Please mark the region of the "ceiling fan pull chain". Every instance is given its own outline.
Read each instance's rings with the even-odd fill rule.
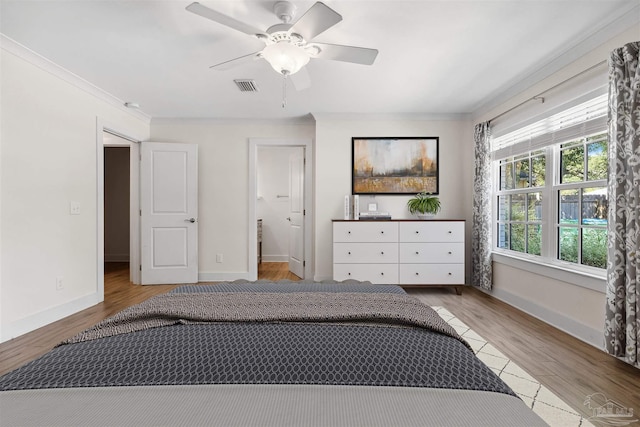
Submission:
[[[286,85],[287,73],[284,71],[282,72],[283,76],[283,81],[282,100],[282,108],[284,109],[286,106]]]

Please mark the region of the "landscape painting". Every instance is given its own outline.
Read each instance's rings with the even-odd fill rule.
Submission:
[[[352,137],[352,194],[364,195],[385,194],[415,194],[421,192],[435,194],[439,193],[438,137],[402,137],[388,138],[378,137],[372,138]]]

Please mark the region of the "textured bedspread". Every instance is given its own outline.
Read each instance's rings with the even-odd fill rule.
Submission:
[[[545,425],[494,372],[481,362],[451,328],[429,308],[404,293],[399,287],[329,285],[317,284],[260,284],[247,283],[209,286],[186,286],[127,310],[77,336],[29,364],[0,377],[0,409],[8,425],[257,425],[261,426],[423,425],[533,426]]]
[[[175,293],[155,296],[140,304],[130,307],[71,338],[63,343],[74,343],[180,323],[232,322],[366,322],[384,325],[414,326],[438,332],[457,339],[467,345],[452,328],[438,316],[436,312],[413,297],[406,295],[375,293],[292,292],[287,293],[237,292],[218,292],[216,293]]]

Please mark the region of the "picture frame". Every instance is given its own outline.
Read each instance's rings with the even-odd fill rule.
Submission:
[[[439,194],[439,137],[352,137],[352,195],[403,195],[424,192],[436,195]]]

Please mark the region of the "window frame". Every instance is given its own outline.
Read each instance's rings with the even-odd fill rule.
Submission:
[[[607,186],[607,179],[566,183],[560,183],[561,145],[580,139],[585,140],[592,136],[608,132],[605,128],[596,131],[590,130],[578,138],[574,137],[561,141],[556,141],[542,148],[519,150],[504,156],[492,159],[493,186],[492,197],[493,214],[492,219],[492,231],[495,239],[492,250],[495,259],[502,263],[600,292],[605,292],[606,269],[599,268],[559,259],[560,209],[560,191],[565,189]],[[542,229],[540,246],[541,254],[537,255],[499,247],[500,242],[499,235],[500,216],[499,209],[499,196],[527,193],[542,192],[542,218],[540,222]],[[526,155],[531,159],[532,153],[545,152],[545,185],[541,187],[516,188],[507,190],[500,190],[500,169],[501,161],[510,157],[515,164],[516,158]],[[580,221],[577,225],[580,235],[582,228],[586,228]],[[587,173],[587,163],[585,162],[583,171]],[[583,249],[579,240],[579,252]]]

